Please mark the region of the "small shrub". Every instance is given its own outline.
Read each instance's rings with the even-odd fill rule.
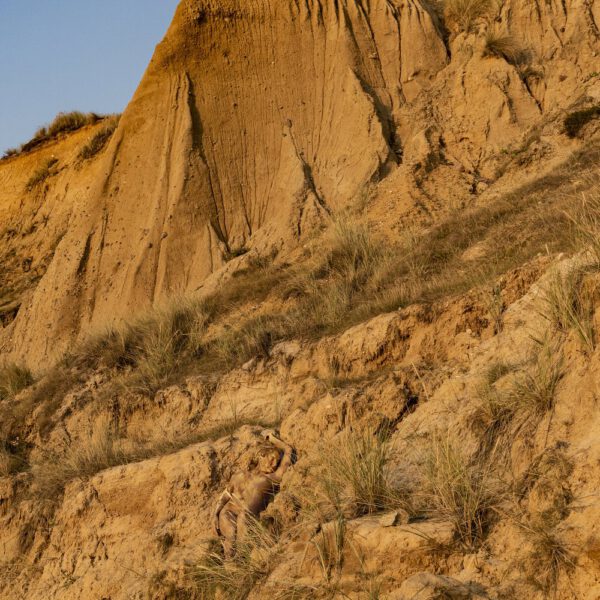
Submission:
[[[112,136],[118,125],[120,117],[120,115],[115,115],[107,119],[106,123],[81,150],[78,157],[83,160],[87,160],[98,154],[106,145]]]
[[[564,121],[564,125],[565,131],[568,137],[573,138],[577,137],[584,126],[592,120],[600,118],[600,104],[586,109],[573,112],[567,115]]]
[[[51,171],[52,167],[59,161],[55,158],[50,158],[45,162],[43,166],[36,170],[28,181],[26,185],[27,191],[31,192],[35,188],[45,181],[52,174]]]
[[[511,35],[501,33],[491,30],[487,32],[485,39],[484,56],[495,56],[503,59],[510,64],[517,66],[525,64],[529,58],[528,54],[522,47],[518,41]]]
[[[19,150],[16,148],[10,148],[6,150],[5,150],[3,154],[3,158],[7,158],[15,156],[19,154]]]
[[[432,447],[425,464],[425,503],[430,514],[453,523],[458,542],[465,547],[472,548],[479,545],[487,532],[494,509],[502,500],[488,464],[478,459],[468,460],[449,440],[436,437],[432,441]]]
[[[583,273],[578,270],[564,275],[556,271],[550,282],[545,295],[545,309],[543,313],[559,331],[567,332],[573,330],[583,345],[589,352],[593,352],[595,345],[595,334],[593,322],[594,312],[594,302],[590,294],[585,294],[582,288],[582,279]]]
[[[26,468],[26,461],[20,456],[3,448],[0,448],[0,477],[8,477]]]
[[[446,0],[444,4],[444,15],[446,22],[450,28],[457,29],[464,32],[469,32],[477,20],[489,16],[492,8],[492,4],[491,0]]]
[[[0,401],[14,398],[20,392],[34,383],[34,378],[30,370],[26,367],[13,363],[8,363],[0,366]]]

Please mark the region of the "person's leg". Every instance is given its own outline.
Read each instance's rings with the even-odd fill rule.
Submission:
[[[221,540],[224,550],[225,558],[228,559],[234,557],[237,538],[237,522],[238,516],[231,511],[223,510],[219,517],[219,523],[221,534]]]

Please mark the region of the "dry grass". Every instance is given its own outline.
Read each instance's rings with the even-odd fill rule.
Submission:
[[[462,546],[473,549],[482,542],[488,530],[495,509],[502,500],[498,485],[488,463],[477,459],[469,460],[447,438],[433,437],[431,449],[425,464],[425,490],[424,501],[430,515],[450,522],[454,525],[457,541]]]
[[[322,576],[325,581],[330,583],[335,574],[339,575],[342,569],[344,560],[344,550],[346,543],[346,519],[342,514],[338,514],[334,520],[326,525],[320,527],[320,530],[316,536],[311,542],[311,544],[315,550]]]
[[[11,400],[22,391],[34,383],[34,378],[31,372],[27,367],[14,363],[7,363],[0,366],[0,401],[7,400]]]
[[[233,418],[224,420],[214,426],[201,428],[194,432],[169,436],[163,433],[154,437],[131,437],[125,441],[116,430],[105,417],[96,423],[91,431],[74,443],[63,447],[60,451],[47,453],[31,464],[34,482],[33,493],[39,497],[57,501],[67,484],[76,479],[87,479],[106,469],[121,465],[129,464],[173,453],[189,446],[230,436],[242,426],[275,427],[279,423],[272,423],[261,420]]]
[[[565,208],[570,205],[571,174],[600,156],[599,148],[590,147],[575,156],[551,174],[485,206],[462,212],[425,231],[412,233],[393,245],[374,236],[366,226],[347,217],[338,221],[328,234],[298,266],[274,265],[270,260],[249,259],[247,268],[212,295],[202,300],[174,301],[174,306],[156,310],[130,324],[108,330],[76,349],[67,363],[82,371],[103,366],[117,369],[130,368],[131,372],[120,379],[123,386],[151,393],[187,373],[220,373],[242,364],[254,356],[268,356],[272,345],[278,341],[295,337],[316,339],[328,334],[336,333],[376,315],[416,303],[428,303],[487,284],[506,271],[522,264],[539,253],[572,250],[582,241],[575,240]],[[464,263],[462,253],[475,243],[486,249],[478,259]],[[261,315],[255,308],[267,299],[277,307]]]
[[[544,593],[549,594],[556,591],[558,579],[562,573],[569,573],[575,568],[577,560],[573,547],[565,541],[554,518],[541,515],[530,524],[519,523],[522,529],[532,545],[533,551],[527,560],[527,570],[531,579]]]
[[[444,17],[447,24],[450,28],[459,30],[465,32],[470,32],[477,20],[489,16],[493,7],[492,0],[445,0],[444,5]]]
[[[83,160],[87,160],[98,154],[106,145],[112,136],[118,125],[120,119],[120,115],[112,115],[106,119],[102,127],[81,150],[78,157]]]
[[[304,518],[321,523],[325,523],[342,516],[349,518],[406,505],[406,499],[392,484],[390,474],[390,447],[386,436],[368,429],[363,431],[346,431],[331,441],[322,445],[314,455],[309,475],[312,484],[294,492],[304,512]]]
[[[113,428],[108,421],[95,424],[93,432],[89,432],[77,444],[66,446],[61,453],[50,452],[42,460],[32,463],[32,471],[34,479],[35,494],[46,499],[56,499],[62,492],[66,484],[73,479],[91,476],[103,470],[126,462],[125,454]]]
[[[594,312],[595,308],[594,298],[589,289],[583,287],[584,272],[580,270],[574,270],[569,273],[563,274],[555,272],[547,288],[545,295],[545,305],[542,312],[555,328],[562,332],[574,331],[584,348],[590,353],[594,351],[595,347]]]
[[[484,56],[493,56],[504,59],[508,63],[518,67],[528,62],[529,58],[529,53],[525,51],[520,43],[514,36],[491,29],[487,33],[485,39]]]
[[[235,557],[230,560],[225,560],[218,548],[210,548],[202,559],[189,573],[192,588],[198,593],[202,599],[225,598],[232,600],[243,600],[258,581],[264,579],[273,569],[278,552],[278,540],[257,521],[248,519],[247,526],[247,532],[243,539],[238,540]]]
[[[34,135],[31,140],[23,144],[19,147],[5,152],[5,156],[12,156],[28,152],[50,140],[55,139],[59,134],[75,131],[87,125],[93,124],[101,120],[106,117],[92,113],[83,113],[79,111],[71,111],[73,112],[60,113],[54,118],[50,124],[39,128]]]
[[[530,417],[541,417],[553,408],[558,385],[564,374],[563,359],[562,353],[551,340],[546,337],[540,341],[538,351],[534,357],[531,365],[515,378],[511,394],[511,400],[519,410],[523,411]]]
[[[596,268],[600,268],[600,183],[597,173],[587,175],[587,190],[579,195],[579,201],[574,209],[569,212],[569,217],[575,228],[575,232],[578,246],[589,249],[589,252],[594,261]]]
[[[55,158],[50,158],[38,169],[34,172],[26,184],[26,190],[30,192],[32,191],[41,184],[52,175],[52,168],[57,164],[58,160]]]

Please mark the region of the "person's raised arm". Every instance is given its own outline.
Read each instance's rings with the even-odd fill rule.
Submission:
[[[215,508],[213,515],[213,527],[215,532],[217,536],[221,537],[220,524],[220,514],[222,510],[232,497],[228,487],[224,490],[219,499]]]
[[[276,480],[277,482],[281,481],[284,474],[294,461],[294,448],[278,438],[274,431],[270,429],[265,429],[261,434],[264,439],[272,444],[277,448],[284,452],[277,469],[271,474],[271,478]]]

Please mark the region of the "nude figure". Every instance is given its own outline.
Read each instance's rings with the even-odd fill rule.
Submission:
[[[246,518],[257,518],[277,493],[283,476],[293,461],[294,449],[278,438],[273,430],[265,429],[260,434],[268,444],[261,447],[257,452],[256,460],[257,464],[255,470],[244,473],[239,473],[233,476],[229,484],[219,499],[213,517],[213,524],[215,532],[221,539],[226,559],[235,556],[236,546],[236,541],[243,538],[246,528]]]

